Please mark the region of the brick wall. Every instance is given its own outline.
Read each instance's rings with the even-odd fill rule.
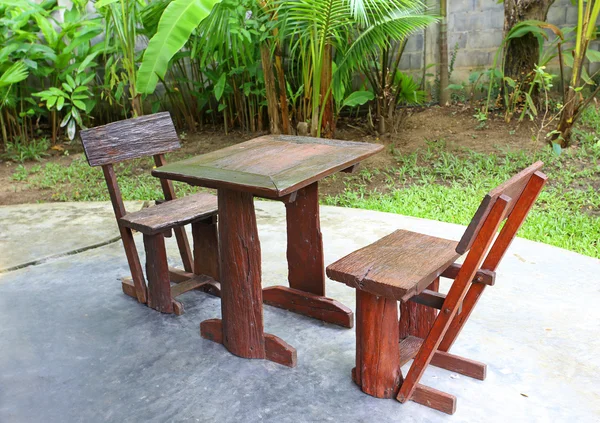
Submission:
[[[467,81],[471,72],[484,68],[489,68],[493,64],[494,56],[503,39],[504,11],[504,5],[494,0],[448,0],[448,48],[450,56],[457,44],[458,46],[454,69],[451,80],[455,82]],[[421,72],[424,54],[427,65],[438,62],[438,48],[437,43],[438,29],[435,25],[428,29],[425,36],[421,33],[413,35],[408,41],[401,61],[402,69],[412,72]],[[576,7],[571,5],[570,0],[556,0],[549,10],[548,22],[560,27],[573,26],[577,23],[577,12]],[[428,4],[436,5],[437,1],[428,1]],[[435,73],[434,68],[427,73]]]

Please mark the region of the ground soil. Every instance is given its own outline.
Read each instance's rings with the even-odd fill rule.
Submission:
[[[446,150],[460,153],[466,149],[488,153],[500,153],[507,150],[534,150],[544,146],[531,140],[536,128],[531,123],[515,124],[506,124],[501,116],[492,116],[482,125],[473,116],[474,110],[460,106],[444,107],[433,106],[428,108],[408,109],[406,117],[398,132],[379,136],[367,127],[365,119],[341,119],[334,138],[385,144],[386,147],[383,152],[365,161],[361,166],[372,169],[383,169],[396,165],[396,160],[391,152],[409,154],[434,143],[444,143]],[[208,152],[250,139],[262,134],[233,131],[226,134],[220,129],[193,134],[181,134],[183,148],[170,160]],[[0,161],[0,205],[52,201],[50,190],[32,188],[24,182],[13,181],[11,177],[19,164],[6,160]],[[80,143],[61,145],[49,151],[50,155],[40,162],[28,162],[24,164],[27,168],[40,164],[51,162],[67,165],[76,158],[84,155]],[[329,178],[321,184],[321,194],[336,194],[344,189],[343,178]],[[372,189],[383,182],[374,180]],[[150,171],[141,168],[140,172]]]

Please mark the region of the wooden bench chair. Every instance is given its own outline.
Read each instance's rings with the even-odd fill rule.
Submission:
[[[459,242],[402,230],[398,230],[370,245],[354,252],[327,267],[327,275],[332,279],[356,288],[356,366],[352,372],[354,380],[365,393],[380,398],[395,398],[403,403],[409,400],[452,414],[455,410],[457,399],[453,396],[418,383],[429,364],[482,380],[486,377],[485,364],[447,353],[470,315],[486,286],[494,284],[496,268],[537,198],[547,178],[540,170],[544,163],[537,162],[493,190],[484,198],[473,219]],[[437,292],[440,276],[455,280],[446,295]],[[415,358],[405,378],[402,377],[401,366]],[[492,246],[492,243],[499,227],[506,218],[506,222]],[[456,259],[468,252],[463,264],[455,263]],[[397,301],[401,302],[399,322]]]
[[[183,314],[183,305],[175,299],[178,295],[193,289],[200,289],[219,296],[218,247],[216,222],[217,210],[217,197],[205,192],[177,199],[171,181],[164,179],[159,180],[166,201],[133,213],[126,212],[113,166],[116,162],[153,155],[156,166],[165,165],[164,154],[181,148],[179,140],[168,112],[165,112],[121,121],[81,131],[82,142],[90,166],[101,166],[104,174],[132,277],[122,278],[123,292],[154,309],[164,313]],[[174,231],[183,263],[183,270],[168,267],[164,236],[171,236]],[[131,229],[142,232],[146,255],[146,273],[148,280],[147,287]],[[193,257],[188,241],[184,225],[192,224],[193,245]],[[172,288],[170,282],[175,284]]]

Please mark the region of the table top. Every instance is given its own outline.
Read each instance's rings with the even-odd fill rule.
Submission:
[[[382,145],[366,143],[306,137],[277,135],[268,135],[212,152],[169,164],[153,170],[152,174],[157,177],[186,182],[190,184],[212,188],[224,188],[248,192],[269,198],[277,198],[287,195],[336,172],[346,169],[384,149]]]

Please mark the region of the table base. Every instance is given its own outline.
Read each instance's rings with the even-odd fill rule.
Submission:
[[[264,333],[264,346],[262,354],[255,354],[251,357],[243,357],[246,358],[252,358],[265,359],[290,367],[295,367],[297,364],[297,353],[295,348],[291,346],[280,338],[272,334]],[[203,338],[222,344],[234,354],[240,356],[225,345],[223,341],[223,325],[221,319],[210,319],[200,323],[200,333]]]
[[[352,328],[354,323],[354,316],[352,310],[336,300],[296,289],[283,286],[274,286],[263,289],[263,303],[310,317],[347,328]]]

